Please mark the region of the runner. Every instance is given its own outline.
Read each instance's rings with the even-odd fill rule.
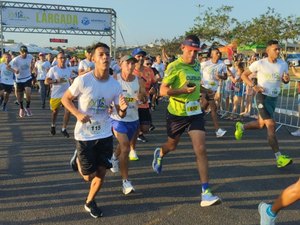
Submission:
[[[300,178],[298,181],[283,190],[283,191],[274,202],[273,204],[268,204],[264,202],[261,202],[258,207],[258,209],[260,216],[260,225],[275,225],[275,220],[277,219],[277,215],[279,211],[287,207],[300,200]]]
[[[94,62],[91,61],[92,57],[91,52],[92,51],[91,47],[87,47],[85,51],[85,57],[86,57],[85,59],[80,61],[78,67],[78,76],[83,75],[88,72],[94,69]]]
[[[280,86],[281,82],[288,83],[290,79],[288,72],[288,64],[279,58],[280,52],[280,48],[277,40],[272,40],[267,43],[266,51],[269,57],[253,62],[246,71],[242,73],[242,79],[246,84],[251,86],[256,93],[255,99],[258,112],[258,119],[245,124],[238,122],[236,124],[235,138],[239,140],[241,139],[245,130],[258,129],[263,129],[266,125],[267,131],[267,136],[268,142],[275,155],[277,166],[278,168],[282,168],[292,163],[292,159],[286,155],[282,155],[280,151],[275,131],[276,123],[273,117],[278,97],[280,93]],[[257,72],[257,85],[252,83],[252,82],[249,78],[250,74]]]
[[[37,76],[36,78],[38,82],[40,95],[41,95],[42,105],[42,109],[45,109],[45,105],[47,93],[48,86],[45,85],[45,81],[47,72],[48,72],[51,67],[51,66],[50,62],[46,60],[45,54],[41,52],[40,54],[39,52],[39,60],[35,63],[34,70],[35,68],[35,73]]]
[[[4,62],[0,64],[0,107],[3,103],[2,110],[3,111],[7,111],[7,105],[9,98],[9,96],[13,89],[14,81],[14,72],[15,72],[11,67],[11,55],[6,53],[5,52],[2,56]]]
[[[213,121],[216,135],[217,138],[224,136],[227,131],[220,128],[218,121],[217,112],[217,106],[215,100],[215,96],[219,86],[220,81],[227,79],[227,71],[226,66],[221,60],[221,52],[216,48],[212,48],[210,59],[201,63],[201,69],[202,79],[201,83],[202,85],[201,90],[202,96],[201,100],[203,108],[206,109],[209,105],[211,112],[211,117]]]
[[[20,55],[16,57],[12,60],[12,68],[14,69],[16,78],[16,86],[17,98],[19,105],[19,117],[24,117],[26,112],[27,117],[28,116],[32,116],[32,113],[30,109],[31,97],[31,92],[32,78],[31,74],[34,66],[33,61],[33,56],[29,54],[28,55],[28,50],[26,46],[21,46],[20,49]],[[24,93],[25,91],[26,99],[26,106],[24,109],[23,102]]]
[[[142,79],[144,82],[145,87],[147,96],[148,98],[148,102],[145,103],[141,102],[138,107],[139,114],[140,130],[138,134],[137,138],[134,139],[131,145],[131,150],[129,156],[130,160],[137,160],[139,159],[136,153],[136,140],[143,142],[148,142],[148,141],[144,135],[145,133],[149,132],[149,130],[151,123],[151,117],[149,105],[149,100],[151,86],[156,83],[156,80],[152,69],[144,66],[144,61],[145,57],[147,54],[146,52],[139,48],[135,48],[132,52],[132,56],[136,58],[138,62],[136,64],[133,73],[135,75]]]
[[[45,84],[50,85],[51,83],[51,91],[50,108],[52,112],[51,115],[51,123],[52,121],[50,132],[53,135],[57,134],[56,133],[56,122],[58,113],[61,106],[61,99],[64,94],[69,87],[70,86],[71,78],[71,72],[69,68],[65,66],[65,62],[66,58],[65,54],[63,52],[59,52],[57,56],[57,65],[51,68],[47,74],[45,82]],[[69,135],[66,129],[69,121],[70,115],[70,113],[65,107],[63,121],[63,125],[61,131],[62,135],[67,138],[69,138]]]
[[[199,101],[200,95],[200,70],[198,61],[196,60],[198,51],[200,50],[200,42],[198,37],[194,35],[188,35],[183,42],[181,46],[182,56],[174,62],[170,63],[165,73],[160,90],[163,96],[170,96],[170,102],[167,109],[167,128],[168,138],[161,148],[157,148],[154,152],[154,157],[152,165],[154,171],[159,174],[162,172],[162,161],[164,156],[170,152],[175,150],[180,140],[182,133],[187,129],[191,140],[196,157],[196,160],[201,183],[202,183],[202,199],[200,204],[202,207],[209,206],[220,202],[219,197],[213,195],[209,187],[208,168],[208,161],[206,153],[205,134],[204,120]]]
[[[111,129],[112,127],[109,118],[109,110],[110,106],[113,102],[118,113],[121,118],[125,117],[127,106],[125,99],[122,95],[122,90],[120,85],[114,78],[109,75],[110,58],[109,47],[103,43],[93,44],[91,53],[95,64],[95,69],[89,72],[84,76],[80,76],[76,78],[71,86],[64,95],[62,101],[64,105],[77,119],[74,134],[76,142],[77,156],[75,159],[79,171],[85,181],[90,181],[91,183],[88,195],[84,206],[85,210],[89,212],[92,217],[97,218],[103,215],[101,210],[96,203],[95,198],[102,185],[107,169],[111,168],[110,160],[113,152],[113,139]],[[74,98],[78,98],[78,110],[73,102]]]
[[[127,113],[124,118],[120,118],[115,108],[111,115],[112,120],[113,132],[119,143],[114,154],[113,153],[112,162],[113,167],[111,169],[112,172],[118,172],[118,161],[120,161],[120,169],[122,178],[123,192],[126,195],[136,190],[128,179],[128,161],[130,149],[130,144],[138,131],[139,124],[138,109],[138,101],[147,100],[147,98],[142,80],[136,76],[132,74],[135,67],[137,60],[133,57],[129,55],[126,55],[121,58],[120,63],[121,69],[121,73],[114,75],[115,79],[119,82],[122,88],[124,96],[128,103]]]

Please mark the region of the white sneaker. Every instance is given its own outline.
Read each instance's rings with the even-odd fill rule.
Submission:
[[[130,150],[129,157],[129,158],[131,161],[135,161],[139,160],[139,157],[137,155],[135,150]]]
[[[294,136],[300,136],[300,129],[297,130],[293,132],[291,132],[291,135]]]
[[[126,195],[131,193],[135,191],[135,190],[130,181],[126,180],[124,181],[123,182],[123,186],[122,190],[123,188],[123,193]]]
[[[115,173],[119,172],[119,161],[116,157],[112,156],[111,160],[112,166],[112,168],[110,168],[111,172]]]
[[[224,136],[227,131],[220,128],[216,131],[216,136],[217,138],[222,137]]]

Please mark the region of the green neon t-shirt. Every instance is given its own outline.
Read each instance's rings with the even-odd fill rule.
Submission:
[[[182,57],[173,62],[169,64],[165,72],[165,76],[162,82],[171,87],[169,88],[176,89],[181,88],[186,82],[195,83],[196,85],[196,89],[193,93],[187,94],[182,94],[174,96],[170,96],[170,99],[168,107],[168,111],[172,114],[178,116],[187,116],[186,108],[185,103],[192,101],[199,101],[200,97],[200,66],[198,62],[196,62],[193,64],[188,64],[184,63]]]

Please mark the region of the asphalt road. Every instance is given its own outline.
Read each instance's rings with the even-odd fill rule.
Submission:
[[[165,157],[163,172],[160,176],[152,171],[151,164],[154,149],[166,140],[165,113],[166,104],[162,103],[153,114],[153,118],[156,128],[153,132],[147,135],[149,143],[138,143],[137,149],[140,160],[135,162],[130,162],[130,178],[137,192],[125,197],[121,191],[121,179],[119,174],[113,174],[109,171],[104,185],[96,199],[98,204],[104,212],[104,218],[94,219],[84,211],[83,207],[89,184],[84,182],[78,174],[70,170],[69,160],[73,153],[75,146],[73,137],[66,139],[59,133],[54,136],[50,136],[50,110],[42,110],[36,93],[34,93],[32,107],[34,117],[18,118],[16,105],[10,103],[8,112],[0,112],[0,225],[59,224],[155,225],[192,225],[196,224],[217,225],[250,225],[259,224],[259,216],[257,210],[258,203],[263,200],[269,202],[279,195],[281,190],[298,179],[300,172],[300,139],[289,135],[288,129],[282,128],[277,133],[282,151],[294,158],[294,164],[284,169],[276,169],[274,157],[267,143],[265,130],[247,131],[242,141],[235,141],[233,134],[234,130],[234,121],[220,120],[220,125],[228,131],[224,138],[217,139],[214,134],[209,114],[207,118],[207,149],[210,165],[210,175],[213,192],[221,197],[223,201],[221,205],[205,208],[199,206],[201,189],[193,152],[190,141],[187,135],[183,135],[177,150]],[[299,202],[279,213],[278,224],[283,225],[300,224]],[[73,136],[74,118],[70,122],[69,132]],[[60,128],[62,114],[60,114],[57,127]]]

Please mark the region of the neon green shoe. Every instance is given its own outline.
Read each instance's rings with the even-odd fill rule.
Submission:
[[[293,163],[292,158],[288,157],[290,156],[284,155],[280,155],[276,161],[277,165],[278,168],[282,168],[287,166]]]
[[[244,132],[242,126],[243,128],[243,124],[241,122],[237,122],[236,124],[236,128],[235,135],[236,140],[241,140],[242,139],[243,133]]]

